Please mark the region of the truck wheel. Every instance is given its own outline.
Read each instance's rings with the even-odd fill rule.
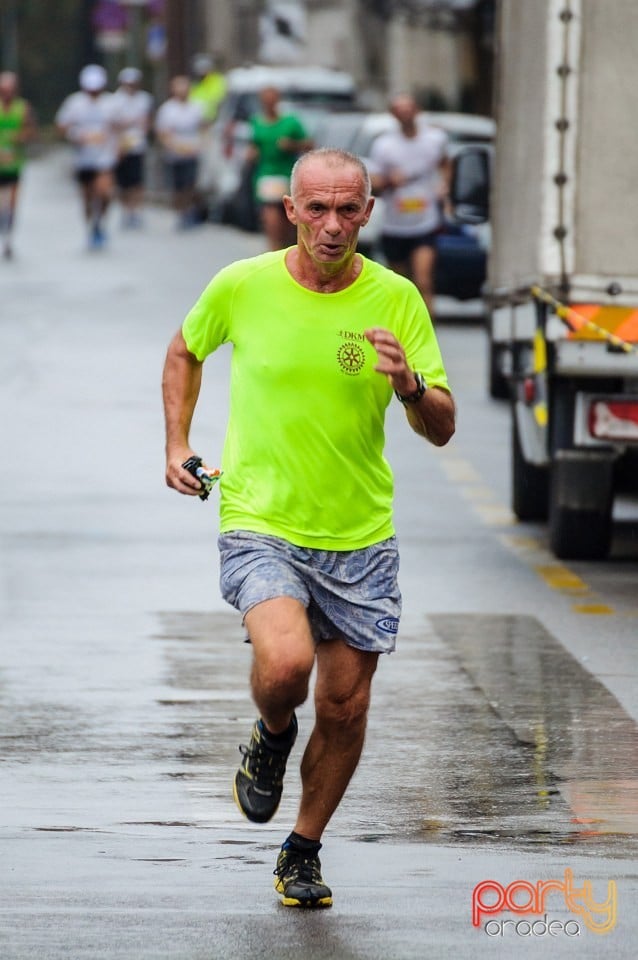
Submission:
[[[527,462],[523,456],[514,408],[512,405],[511,417],[512,421],[512,439],[511,443],[512,457],[511,471],[512,475],[512,509],[516,516],[522,521],[543,521],[547,519],[548,513],[549,487],[549,471],[547,467],[539,466]]]
[[[510,393],[508,380],[502,371],[500,363],[503,348],[499,346],[492,341],[488,339],[488,365],[489,395],[494,399],[507,399]]]
[[[555,555],[562,559],[591,560],[605,558],[610,550],[612,531],[614,456],[604,451],[587,451],[571,449],[558,451],[552,466],[549,521],[550,546]]]

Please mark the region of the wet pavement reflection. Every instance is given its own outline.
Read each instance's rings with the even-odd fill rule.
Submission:
[[[330,829],[344,837],[371,842],[386,840],[489,843],[510,846],[569,844],[575,851],[625,855],[638,834],[638,727],[611,694],[531,616],[439,615],[424,621],[423,630],[400,638],[400,652],[381,661],[375,682],[366,751],[360,769]],[[237,814],[230,799],[230,781],[238,759],[237,744],[246,741],[254,716],[247,692],[250,648],[242,644],[243,630],[234,615],[181,614],[164,615],[158,639],[164,647],[168,686],[175,693],[158,701],[168,715],[169,730],[154,744],[167,764],[162,776],[186,781],[199,819],[237,825]],[[298,788],[293,754],[284,800],[278,819],[293,819]],[[312,721],[309,704],[300,711],[301,733],[299,743],[303,743]]]
[[[638,833],[638,727],[609,691],[561,646],[535,618],[523,616],[441,616],[432,618],[434,628],[454,652],[485,706],[493,715],[497,738],[481,736],[479,743],[475,726],[473,740],[478,752],[471,767],[483,769],[474,791],[478,797],[491,797],[494,811],[501,805],[497,837],[511,832],[518,837],[592,846],[609,854],[614,847],[623,852]],[[522,806],[526,809],[527,825],[510,819]]]

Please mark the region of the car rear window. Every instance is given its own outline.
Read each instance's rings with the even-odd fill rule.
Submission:
[[[335,110],[343,110],[352,109],[354,105],[354,99],[352,94],[346,92],[340,93],[332,91],[310,90],[281,90],[282,103],[289,109],[297,105],[301,108],[306,107],[320,107]],[[228,97],[223,109],[223,115],[229,119],[237,121],[246,121],[260,110],[259,94],[256,90],[251,92],[231,93]]]

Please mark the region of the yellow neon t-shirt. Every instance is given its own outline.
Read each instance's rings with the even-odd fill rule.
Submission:
[[[222,461],[220,531],[246,530],[279,536],[296,545],[329,550],[353,550],[381,541],[393,534],[392,510],[393,478],[384,454],[384,414],[393,394],[387,378],[374,370],[377,353],[364,337],[364,330],[377,325],[391,330],[403,345],[410,366],[423,374],[429,386],[447,387],[447,379],[431,321],[418,290],[406,280],[365,257],[359,278],[345,290],[328,294],[307,290],[292,278],[285,265],[285,250],[234,263],[215,276],[185,319],[182,330],[188,349],[201,361],[224,342],[232,342],[230,410]]]

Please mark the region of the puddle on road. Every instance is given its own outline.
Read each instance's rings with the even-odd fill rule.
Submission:
[[[533,618],[516,616],[439,616],[425,621],[422,636],[402,636],[397,654],[382,661],[375,679],[367,745],[360,768],[331,827],[334,833],[370,842],[403,839],[519,845],[566,844],[611,855],[622,852],[638,838],[638,728],[607,689],[591,675]],[[237,744],[246,739],[254,716],[248,696],[248,651],[242,646],[240,622],[233,616],[192,614],[163,616],[168,684],[177,692],[162,701],[176,728],[170,734],[179,766],[164,775],[187,779],[203,802],[227,801],[230,781],[237,762]],[[312,716],[308,705],[300,742],[304,742]]]

